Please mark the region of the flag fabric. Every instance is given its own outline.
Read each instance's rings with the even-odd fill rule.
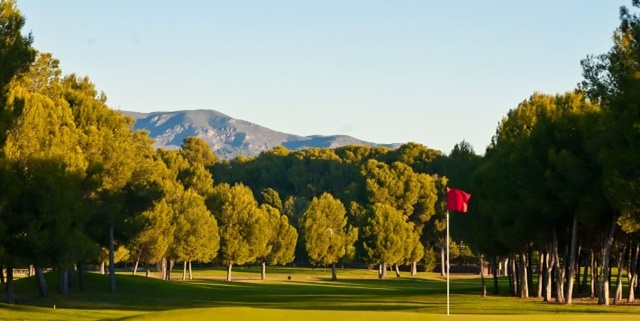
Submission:
[[[468,204],[471,194],[470,194],[458,189],[453,189],[447,188],[447,209],[450,211],[455,211],[459,212],[466,213],[468,208]]]

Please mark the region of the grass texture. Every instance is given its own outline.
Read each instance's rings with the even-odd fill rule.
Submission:
[[[50,291],[49,297],[38,298],[34,278],[24,278],[16,281],[16,293],[17,305],[0,304],[0,320],[232,320],[333,320],[366,321],[387,320],[548,320],[640,320],[640,305],[598,306],[589,300],[577,298],[572,306],[542,302],[538,299],[520,299],[504,296],[480,297],[480,280],[473,276],[455,276],[451,284],[451,316],[446,316],[446,282],[434,274],[423,273],[418,277],[391,277],[380,280],[376,278],[376,271],[353,269],[340,269],[338,273],[339,281],[329,281],[330,269],[274,268],[268,269],[268,280],[259,280],[259,267],[237,269],[233,274],[237,281],[223,282],[225,270],[221,269],[196,270],[193,275],[199,278],[191,281],[166,281],[121,273],[117,276],[118,288],[116,292],[108,292],[108,276],[90,273],[86,277],[86,291],[71,290],[68,295],[55,294],[55,273],[47,275]],[[178,280],[182,273],[171,275]]]

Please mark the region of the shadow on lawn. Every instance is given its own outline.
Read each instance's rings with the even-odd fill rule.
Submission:
[[[437,306],[441,308],[445,298],[445,282],[414,278],[372,279],[348,279],[335,281],[271,281],[227,282],[215,280],[201,280],[169,282],[151,278],[118,275],[118,290],[113,293],[108,291],[108,275],[87,274],[86,291],[71,290],[69,295],[57,295],[54,290],[46,298],[36,298],[36,285],[33,277],[16,282],[17,304],[38,307],[51,307],[55,304],[60,308],[85,309],[107,309],[155,311],[190,308],[237,306],[263,308],[296,309],[350,310],[396,310],[423,309]],[[49,286],[55,285],[54,274],[47,277]],[[463,283],[458,289],[465,293],[466,287]],[[440,298],[437,294],[443,294]]]
[[[118,291],[108,292],[108,275],[87,274],[87,291],[72,290],[69,295],[58,295],[52,292],[47,298],[37,298],[35,280],[28,278],[16,282],[16,287],[18,303],[23,306],[51,308],[55,304],[59,308],[97,310],[160,311],[179,309],[216,307],[237,307],[314,310],[390,311],[411,310],[429,313],[444,313],[446,301],[446,283],[440,280],[431,280],[416,278],[362,279],[340,279],[336,281],[270,281],[228,282],[204,279],[184,282],[178,281],[170,282],[138,276],[118,275]],[[480,298],[480,281],[476,279],[462,279],[451,282],[452,298],[455,302],[453,309],[457,314],[470,313],[505,314],[536,313],[588,313],[594,311],[590,307],[574,309],[529,300],[525,301],[503,297]],[[514,309],[514,306],[528,302],[526,309]],[[55,284],[53,275],[49,275],[49,285]],[[21,306],[5,307],[11,309],[21,310]]]

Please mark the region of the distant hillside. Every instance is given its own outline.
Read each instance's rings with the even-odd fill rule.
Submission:
[[[247,121],[236,119],[213,110],[187,110],[185,111],[144,113],[121,111],[125,115],[131,117],[136,121],[134,129],[144,129],[149,131],[151,136],[155,141],[155,146],[159,148],[174,149],[180,146],[185,137],[196,136],[206,141],[215,153],[222,158],[232,158],[239,155],[250,156],[257,156],[260,152],[269,150],[281,145],[291,150],[310,148],[335,148],[348,145],[382,146],[396,149],[400,144],[378,144],[364,141],[345,135],[319,136],[301,136],[279,132]]]

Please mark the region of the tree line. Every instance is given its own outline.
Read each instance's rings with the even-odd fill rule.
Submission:
[[[134,275],[141,264],[150,276],[152,266],[166,280],[176,263],[182,263],[183,279],[190,278],[192,262],[214,262],[226,266],[228,281],[234,265],[261,264],[264,279],[268,264],[308,264],[332,267],[332,278],[337,279],[336,264],[352,262],[378,268],[380,278],[391,268],[399,276],[401,266],[407,266],[414,276],[420,263],[424,269],[446,271],[444,253],[448,246],[459,259],[477,259],[482,268],[488,259],[493,269],[495,294],[498,290],[498,269],[507,270],[510,293],[523,298],[533,296],[570,304],[576,290],[609,305],[612,267],[617,267],[614,303],[622,301],[622,270],[628,274],[627,301],[632,302],[638,289],[639,222],[640,140],[640,79],[640,17],[622,7],[620,24],[614,33],[614,44],[610,52],[582,60],[584,79],[575,90],[558,95],[533,94],[504,116],[483,156],[477,154],[466,141],[455,145],[449,155],[412,142],[395,149],[358,146],[290,151],[281,146],[253,157],[220,161],[202,139],[186,138],[179,150],[155,150],[145,131],[132,132],[133,120],[107,107],[105,93],[99,93],[88,78],[63,74],[55,57],[32,48],[32,36],[20,34],[25,21],[12,0],[1,0],[0,13],[0,262],[8,273],[0,278],[7,286],[7,301],[13,303],[13,268],[32,264],[41,296],[48,295],[43,269],[53,267],[59,277],[57,291],[66,294],[71,286],[84,288],[83,273],[88,263],[109,263],[110,289],[115,290],[115,261],[126,259],[134,264]],[[451,215],[452,236],[459,243],[445,244],[446,186],[464,189],[473,195],[468,213]]]
[[[176,263],[182,263],[183,278],[191,278],[192,262],[216,262],[227,267],[227,279],[231,280],[232,266],[256,262],[263,266],[263,279],[267,264],[287,264],[297,256],[314,265],[331,265],[336,279],[336,264],[356,259],[371,265],[380,265],[380,277],[386,274],[386,265],[410,264],[415,275],[417,263],[424,257],[426,237],[435,239],[426,226],[434,214],[437,192],[433,177],[406,164],[409,160],[426,170],[441,153],[417,144],[407,144],[397,151],[354,147],[337,150],[310,150],[293,154],[280,147],[252,160],[238,158],[230,162],[220,162],[203,140],[191,137],[186,139],[179,150],[155,150],[145,131],[132,132],[133,121],[108,107],[106,95],[98,91],[88,77],[63,74],[57,59],[32,47],[32,37],[21,33],[25,21],[13,1],[0,1],[2,79],[0,101],[2,120],[0,166],[0,262],[7,275],[0,273],[0,281],[6,284],[8,302],[14,303],[13,269],[31,265],[37,280],[39,296],[47,296],[48,286],[43,272],[50,267],[58,274],[57,292],[65,294],[71,285],[83,290],[86,264],[108,265],[111,290],[116,290],[115,263],[121,260],[133,261],[135,273],[141,265],[149,275],[153,265],[161,278],[167,278]],[[251,173],[264,165],[263,160],[272,161],[272,176]],[[276,168],[279,161],[290,162],[291,167]],[[276,175],[277,170],[287,170],[286,177]],[[244,174],[248,180],[229,179]],[[250,179],[262,178],[260,185]]]

